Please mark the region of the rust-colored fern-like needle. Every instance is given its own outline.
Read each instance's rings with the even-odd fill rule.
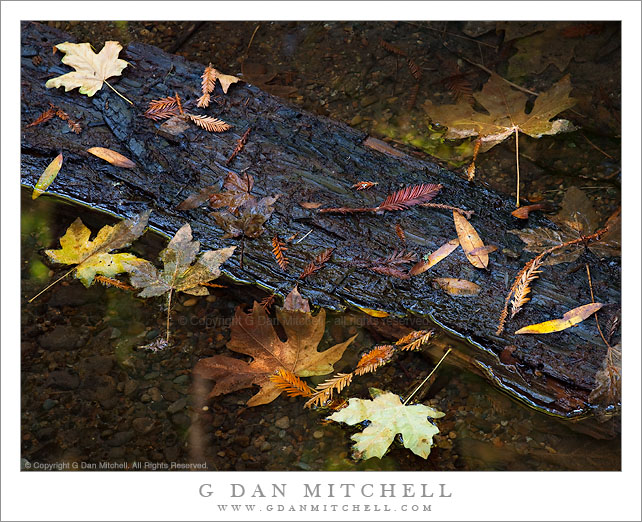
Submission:
[[[53,118],[56,114],[56,109],[54,105],[52,107],[41,113],[36,120],[26,126],[25,128],[33,127],[46,122]]]
[[[184,113],[184,112],[179,94],[175,91],[175,98],[179,112],[182,116]]]
[[[210,94],[214,89],[216,80],[218,76],[218,71],[210,64],[205,69],[203,75],[201,76],[202,80],[201,86],[203,95],[199,98],[197,102],[197,106],[201,108],[205,108],[209,106],[210,100]]]
[[[197,115],[186,113],[190,120],[200,127],[210,132],[223,132],[229,130],[232,126],[222,120],[215,118],[207,116]]]
[[[399,279],[410,279],[410,275],[402,270],[394,266],[378,265],[374,266],[368,267],[369,270],[379,274],[384,275],[395,277]]]
[[[475,100],[472,94],[472,86],[466,79],[466,74],[458,73],[445,78],[441,81],[458,103],[459,102],[464,101],[473,106]]]
[[[384,49],[394,54],[405,57],[407,56],[405,52],[399,48],[382,39],[379,40],[379,45]]]
[[[531,291],[531,283],[537,278],[541,272],[539,269],[542,263],[541,259],[535,258],[525,265],[521,272],[521,275],[513,293],[511,301],[511,319],[515,316],[530,299],[528,295]]]
[[[407,63],[409,68],[412,75],[418,83],[422,78],[422,74],[421,70],[416,63],[412,58],[408,57],[407,59]]]
[[[316,392],[312,394],[311,398],[306,402],[304,406],[310,408],[314,406],[320,406],[324,404],[332,398],[334,392],[339,393],[347,386],[351,383],[353,377],[353,373],[343,374],[345,373],[338,373],[317,386]]]
[[[226,161],[226,165],[229,165],[234,159],[243,149],[248,139],[249,135],[251,131],[251,127],[249,127],[237,142],[236,146],[233,152],[230,157]]]
[[[468,181],[472,181],[474,179],[476,167],[475,162],[479,152],[481,144],[481,140],[479,137],[475,142],[473,153],[473,157],[471,163],[467,169],[467,175]]]
[[[396,341],[394,344],[398,346],[407,344],[413,342],[427,334],[431,332],[430,330],[415,330],[404,336]]]
[[[391,345],[379,345],[381,346],[376,346],[371,350],[364,354],[359,361],[356,368],[353,373],[356,375],[360,376],[366,373],[374,372],[381,366],[390,361],[395,351],[395,347]]]
[[[408,99],[407,107],[409,111],[410,110],[414,108],[416,102],[420,87],[420,85],[417,81],[410,90],[410,96]]]
[[[262,308],[267,311],[268,311],[274,302],[275,300],[275,295],[273,294],[262,299],[259,303]]]
[[[176,98],[172,96],[150,101],[148,109],[143,116],[156,121],[159,120],[168,118],[179,114],[178,104]]]
[[[111,286],[119,288],[125,290],[132,291],[136,290],[134,287],[127,284],[116,279],[106,277],[100,275],[96,275],[94,279],[102,284],[106,286]]]
[[[330,258],[335,248],[330,248],[325,250],[315,257],[309,264],[305,266],[303,271],[299,278],[299,279],[303,279],[321,269]]]
[[[282,241],[278,237],[276,234],[272,239],[273,248],[272,252],[278,264],[282,270],[286,271],[289,262],[287,258],[284,253],[287,249]]]
[[[405,232],[403,228],[399,222],[395,226],[395,231],[397,235],[404,244],[406,241],[406,237]]]
[[[66,112],[58,108],[55,114],[62,120],[67,122],[68,126],[71,130],[77,134],[78,134],[82,131],[80,124],[72,119]]]
[[[286,392],[289,397],[301,396],[306,397],[312,396],[313,390],[304,382],[300,378],[290,371],[280,368],[279,368],[276,373],[270,376],[269,380],[274,383],[277,388]]]
[[[200,283],[200,286],[204,286],[214,288],[227,288],[227,286],[209,282]]]
[[[377,211],[384,210],[391,211],[402,210],[414,205],[426,203],[433,199],[442,188],[442,184],[422,184],[420,185],[410,186],[400,190],[388,196],[376,209]]]
[[[399,348],[404,351],[417,350],[421,348],[425,344],[434,336],[434,331],[431,330],[426,332],[415,340],[404,345],[400,345]]]

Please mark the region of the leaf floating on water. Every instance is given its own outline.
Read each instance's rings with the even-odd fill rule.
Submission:
[[[65,54],[61,62],[72,67],[76,70],[74,71],[46,81],[46,88],[52,88],[65,87],[65,92],[80,87],[79,92],[90,97],[101,89],[104,81],[113,76],[120,76],[124,68],[128,65],[127,61],[118,58],[118,54],[122,50],[122,46],[116,41],[107,41],[100,53],[95,54],[88,43],[77,44],[66,42],[54,46]]]
[[[124,168],[134,168],[136,167],[135,163],[130,160],[126,157],[121,154],[110,149],[105,148],[101,147],[92,147],[86,151],[116,166]]]
[[[48,187],[53,183],[61,168],[63,160],[63,156],[61,152],[47,167],[34,187],[32,194],[32,199],[34,200],[47,190]]]
[[[487,268],[489,262],[488,253],[472,254],[475,250],[485,246],[483,242],[472,225],[468,221],[468,220],[457,211],[453,211],[453,217],[456,229],[458,234],[459,242],[466,256],[473,266],[480,268]]]
[[[226,346],[232,351],[252,357],[252,361],[248,363],[241,359],[220,355],[202,359],[195,366],[193,374],[216,382],[209,396],[213,397],[257,385],[261,387],[260,391],[248,401],[247,406],[256,406],[269,403],[281,394],[282,390],[271,378],[277,370],[282,369],[299,378],[331,373],[335,362],[339,360],[356,335],[339,344],[321,352],[317,350],[325,332],[325,310],[321,309],[315,317],[309,312],[276,308],[276,315],[286,334],[286,342],[280,339],[265,311],[256,301],[250,313],[246,313],[238,307],[231,329],[231,339]]]
[[[131,219],[123,220],[114,226],[106,225],[98,233],[93,241],[89,240],[91,232],[82,222],[79,218],[74,221],[60,240],[61,249],[44,251],[52,262],[71,265],[76,265],[75,275],[86,287],[90,286],[97,274],[112,277],[117,274],[127,271],[124,263],[136,263],[144,261],[128,253],[109,254],[110,251],[126,247],[143,233],[151,211],[147,211]]]
[[[137,296],[145,298],[162,295],[172,290],[179,291],[197,296],[208,295],[209,291],[202,285],[219,277],[220,273],[219,267],[232,255],[236,247],[230,247],[212,251],[205,251],[197,260],[197,254],[201,243],[192,240],[192,234],[190,225],[186,224],[178,230],[168,245],[158,256],[165,266],[160,273],[155,266],[149,262],[125,265],[131,276],[131,284],[135,287],[143,290]]]
[[[434,278],[433,283],[452,296],[472,296],[476,295],[481,291],[481,287],[473,282],[462,279],[454,278]]]
[[[398,396],[390,392],[384,392],[377,394],[371,388],[371,395],[375,400],[349,399],[348,406],[328,417],[329,420],[354,425],[369,420],[370,424],[363,432],[355,434],[351,437],[355,444],[354,448],[356,457],[366,459],[374,457],[382,458],[394,440],[397,433],[401,434],[404,446],[422,458],[427,458],[430,452],[433,441],[433,436],[439,433],[439,429],[429,420],[444,417],[443,413],[422,404],[408,406],[403,404]]]
[[[284,302],[283,309],[289,311],[297,311],[307,313],[311,312],[308,300],[302,297],[298,290],[296,285],[286,297]]]
[[[562,318],[527,326],[516,331],[515,334],[542,334],[558,332],[578,324],[599,310],[604,305],[601,303],[590,303],[576,308],[565,313]]]

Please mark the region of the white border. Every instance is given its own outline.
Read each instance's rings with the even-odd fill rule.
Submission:
[[[231,482],[270,484],[286,482],[294,489],[302,482],[447,483],[455,498],[434,500],[431,515],[419,514],[416,519],[455,520],[640,520],[640,293],[640,3],[634,2],[174,2],[2,2],[2,233],[1,237],[2,255],[2,520],[207,520],[230,519],[231,513],[221,514],[213,508],[214,501],[198,497],[198,485],[211,482],[218,494]],[[624,362],[623,473],[512,473],[508,472],[324,473],[135,473],[53,474],[19,472],[19,327],[20,323],[19,294],[19,193],[20,107],[19,20],[94,20],[103,14],[130,20],[148,19],[152,16],[158,20],[187,19],[233,20],[452,20],[456,19],[505,20],[515,19],[623,20],[623,158],[624,200],[623,288]],[[401,513],[328,513],[324,514],[263,512],[237,518],[272,520],[389,520],[400,519]],[[295,496],[288,496],[288,502],[296,502]]]

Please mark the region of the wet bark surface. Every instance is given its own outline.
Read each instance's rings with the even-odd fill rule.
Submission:
[[[454,362],[485,377],[517,399],[547,413],[571,420],[576,428],[602,438],[618,432],[617,419],[597,423],[595,415],[602,412],[587,401],[606,350],[592,318],[565,332],[538,336],[521,336],[511,333],[526,325],[560,317],[568,310],[592,301],[583,263],[590,263],[596,300],[617,307],[620,302],[620,258],[599,259],[587,250],[578,261],[545,268],[533,288],[533,299],[500,336],[494,334],[506,294],[519,269],[534,255],[523,251],[522,241],[506,231],[523,226],[509,214],[514,208],[512,199],[464,180],[440,166],[407,153],[386,153],[363,144],[369,136],[344,124],[307,113],[246,83],[235,84],[225,96],[217,86],[218,103],[197,112],[223,119],[234,127],[225,133],[212,134],[193,125],[179,137],[159,131],[159,124],[142,117],[149,101],[178,93],[193,106],[200,93],[202,66],[144,44],[131,43],[120,53],[131,65],[109,82],[134,103],[133,107],[105,86],[91,98],[62,89],[45,89],[45,80],[69,72],[51,46],[72,39],[58,30],[30,22],[22,30],[22,141],[21,182],[32,187],[46,166],[62,150],[65,165],[48,192],[126,218],[152,207],[150,226],[170,237],[187,221],[204,249],[240,244],[236,239],[225,239],[205,206],[184,212],[175,209],[184,198],[208,185],[220,186],[228,172],[247,172],[255,178],[254,196],[281,195],[261,237],[244,240],[243,267],[237,254],[223,266],[225,274],[234,281],[254,285],[283,296],[298,282],[301,293],[315,305],[337,310],[349,307],[383,311],[414,325],[438,325],[441,343],[455,346]],[[428,272],[405,281],[348,266],[352,258],[384,258],[403,248],[425,255],[456,236],[451,211],[417,207],[398,212],[346,215],[324,214],[299,206],[308,200],[327,206],[373,207],[399,188],[420,183],[439,183],[444,185],[435,202],[475,211],[470,221],[486,244],[498,245],[487,270],[474,269],[460,249]],[[431,285],[432,277],[456,277],[473,281],[483,288],[475,297],[452,297]],[[26,129],[51,103],[55,104],[81,123],[83,131],[77,136],[59,119]],[[287,273],[280,269],[272,255],[271,239],[276,233],[282,238],[312,233],[287,251],[290,263]],[[85,152],[96,145],[118,151],[137,163],[134,169],[117,168]],[[297,280],[305,265],[326,248],[336,248],[324,269],[303,280]],[[253,129],[244,149],[228,167],[225,162],[248,127]],[[530,216],[528,227],[557,227],[543,216]],[[364,180],[380,183],[374,190],[356,192],[350,186]],[[503,363],[499,357],[507,346],[513,346],[511,365]],[[408,245],[402,245],[394,229],[398,223],[404,228]]]

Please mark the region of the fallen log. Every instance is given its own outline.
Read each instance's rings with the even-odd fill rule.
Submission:
[[[63,150],[64,170],[47,192],[120,217],[129,217],[148,208],[153,209],[149,225],[170,237],[187,221],[205,249],[240,244],[239,239],[222,239],[223,233],[205,207],[181,211],[176,208],[188,195],[210,185],[220,186],[228,172],[250,173],[255,181],[253,192],[257,197],[280,195],[263,234],[255,239],[243,239],[243,261],[236,255],[224,265],[226,276],[238,283],[254,285],[282,297],[296,284],[312,304],[336,310],[358,309],[379,317],[386,315],[412,327],[436,327],[441,333],[433,350],[453,345],[452,363],[480,374],[520,402],[566,421],[574,428],[598,437],[615,436],[619,430],[618,416],[604,420],[605,409],[589,403],[589,397],[606,351],[592,319],[563,332],[547,335],[514,335],[517,328],[558,317],[592,299],[583,263],[589,262],[597,301],[619,306],[621,273],[619,257],[601,260],[586,250],[579,265],[564,264],[545,268],[533,288],[533,299],[500,336],[495,333],[506,294],[519,270],[531,257],[517,237],[506,232],[521,225],[509,214],[514,208],[511,198],[492,192],[480,183],[472,184],[436,164],[393,149],[344,124],[305,112],[244,82],[235,85],[202,113],[224,120],[234,126],[228,132],[213,134],[192,125],[179,136],[160,130],[159,123],[143,117],[149,101],[180,93],[181,99],[195,101],[199,96],[203,66],[147,45],[131,43],[119,55],[131,65],[109,82],[133,102],[133,106],[105,87],[90,98],[73,91],[44,88],[47,79],[70,71],[50,49],[70,36],[38,23],[22,24],[21,183],[32,187],[50,160]],[[408,249],[425,255],[457,236],[451,210],[416,206],[398,212],[339,214],[301,206],[302,202],[315,202],[324,207],[376,207],[388,195],[404,187],[425,183],[443,185],[435,202],[474,211],[471,222],[486,244],[499,246],[486,270],[473,267],[460,249],[426,273],[404,280],[349,264],[353,259],[386,258],[401,249],[396,225],[402,225]],[[455,298],[432,285],[432,277],[453,277],[471,281],[482,287],[479,295]],[[283,239],[296,233],[304,241],[290,245],[287,273],[273,259],[271,239],[276,233]],[[52,102],[83,127],[78,135],[60,119],[27,128]],[[86,152],[94,145],[112,149],[135,161],[135,169],[118,168]],[[302,280],[298,276],[313,258],[329,247],[335,250],[323,269]],[[245,147],[228,166],[227,161],[247,128],[253,129]],[[544,216],[530,216],[528,227],[556,227]],[[375,189],[356,191],[351,186],[361,181],[379,182]],[[375,329],[391,328],[380,320]]]

